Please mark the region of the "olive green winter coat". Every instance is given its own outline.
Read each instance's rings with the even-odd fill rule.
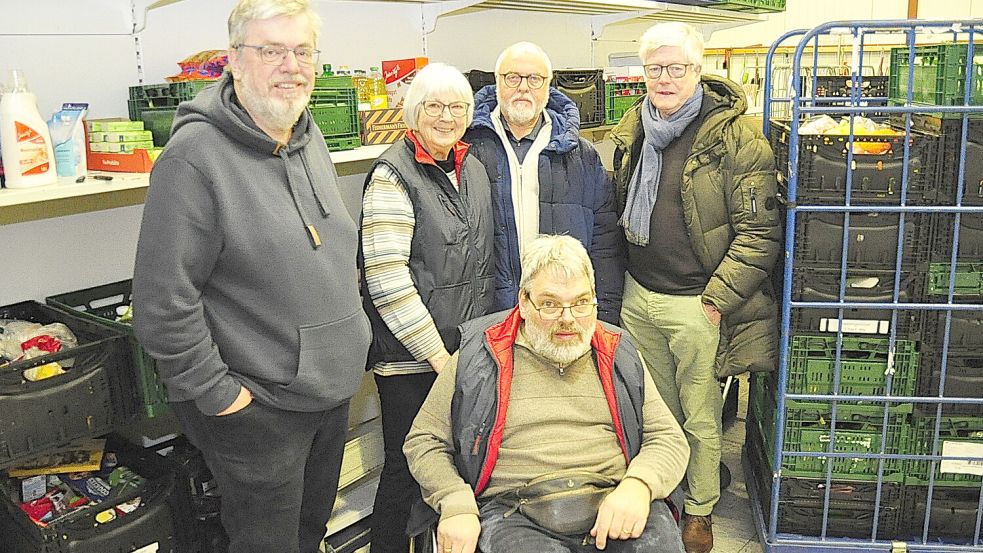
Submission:
[[[692,248],[709,278],[702,300],[713,305],[723,314],[716,370],[720,377],[751,371],[771,371],[777,367],[778,333],[778,310],[770,275],[782,250],[782,231],[776,196],[776,172],[773,154],[763,134],[741,117],[747,106],[744,95],[734,82],[711,75],[703,75],[704,101],[717,105],[704,117],[683,170],[681,190],[685,221]],[[646,96],[628,111],[610,133],[616,148],[614,159],[616,191],[621,212],[624,208],[628,185],[636,168],[642,143],[641,102],[648,101]]]

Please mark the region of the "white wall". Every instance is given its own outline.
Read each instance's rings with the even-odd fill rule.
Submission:
[[[9,69],[23,68],[38,98],[40,110],[45,117],[64,101],[89,101],[93,117],[126,115],[127,87],[138,82],[136,37],[142,46],[144,82],[155,83],[178,71],[176,61],[200,50],[224,48],[227,44],[226,19],[234,0],[186,0],[151,11],[144,31],[134,37],[128,34],[133,24],[128,0],[0,0],[0,83],[8,80]],[[605,66],[609,53],[636,51],[635,40],[650,23],[624,23],[608,26],[598,40],[592,40],[588,16],[495,11],[441,17],[433,34],[423,35],[420,4],[322,0],[320,9],[324,22],[320,43],[323,63],[366,68],[381,61],[425,54],[463,69],[491,69],[501,48],[520,39],[537,41],[550,53],[556,67]],[[141,210],[138,206],[0,227],[0,258],[5,268],[0,286],[0,306],[131,277]],[[789,28],[810,27],[831,19],[905,18],[907,0],[823,0],[821,11],[813,0],[788,0],[788,12],[768,16],[764,22],[714,33],[708,43],[710,47],[767,45]],[[922,17],[959,18],[983,16],[983,0],[948,0],[940,2],[921,1]],[[348,177],[341,182],[348,192],[360,190],[361,177]]]

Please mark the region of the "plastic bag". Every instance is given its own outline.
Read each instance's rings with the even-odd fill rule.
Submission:
[[[79,342],[73,332],[63,323],[53,323],[45,325],[22,320],[0,320],[0,355],[4,363],[34,358],[77,347]],[[29,381],[36,381],[65,373],[64,368],[70,368],[74,363],[73,357],[54,363],[50,363],[25,370],[22,377]]]
[[[193,80],[212,80],[220,78],[228,61],[227,50],[205,50],[192,55],[177,63],[181,68],[181,73],[165,78],[170,82],[177,82]]]

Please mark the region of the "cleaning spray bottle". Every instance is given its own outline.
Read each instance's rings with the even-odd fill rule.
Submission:
[[[35,96],[28,90],[26,79],[20,70],[13,70],[11,87],[0,99],[0,156],[2,156],[5,170],[5,187],[10,188],[23,188],[57,183],[57,177],[53,149],[47,125],[38,112]]]

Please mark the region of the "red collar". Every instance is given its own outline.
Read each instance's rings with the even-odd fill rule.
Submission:
[[[405,136],[414,145],[415,153],[415,159],[418,163],[434,165],[438,165],[433,157],[428,153],[412,130],[407,130]],[[459,173],[462,162],[471,145],[459,140],[453,147],[453,151],[455,163],[455,170]]]

